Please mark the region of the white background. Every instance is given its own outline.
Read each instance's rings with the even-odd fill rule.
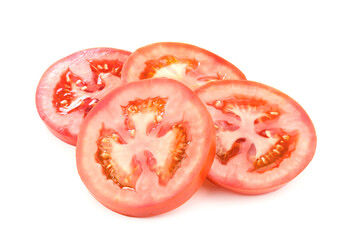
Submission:
[[[351,221],[351,162],[350,95],[351,39],[350,35],[351,13],[346,1],[204,1],[104,1],[33,1],[2,1],[0,5],[1,116],[0,217],[0,239],[201,239],[302,239],[323,237],[330,239],[351,239],[350,225]],[[229,60],[243,71],[248,79],[261,82],[274,87],[288,94],[303,106],[315,124],[318,140],[317,150],[314,158],[304,172],[282,189],[269,194],[257,196],[243,196],[220,189],[208,182],[185,204],[171,212],[151,218],[131,218],[120,215],[105,208],[92,198],[79,178],[75,164],[75,149],[52,136],[48,131],[36,112],[35,103],[35,90],[41,76],[48,66],[60,58],[82,49],[94,47],[113,47],[132,51],[142,46],[159,41],[177,41],[193,44],[207,49]]]

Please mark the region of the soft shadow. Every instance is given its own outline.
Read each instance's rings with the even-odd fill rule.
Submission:
[[[244,195],[236,193],[225,188],[219,186],[213,183],[207,179],[206,179],[203,184],[199,190],[201,192],[205,194],[210,194],[210,195],[214,194],[227,195],[231,197],[236,196],[246,196],[248,195]]]
[[[217,200],[226,202],[227,201],[234,201],[239,202],[246,201],[244,202],[256,201],[259,199],[266,199],[275,195],[275,192],[255,195],[237,193],[225,188],[219,186],[211,182],[210,180],[206,179],[202,186],[194,196],[195,198],[202,199],[215,199]]]

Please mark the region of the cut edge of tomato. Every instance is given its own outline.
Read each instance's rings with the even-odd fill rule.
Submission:
[[[49,66],[45,71],[40,80],[40,81],[50,72],[49,70],[53,69],[59,63],[65,60],[75,57],[76,55],[80,55],[83,52],[98,52],[102,50],[106,52],[106,53],[115,52],[119,52],[125,54],[129,54],[129,56],[132,52],[126,50],[108,47],[94,47],[90,48],[87,48],[77,51],[62,58],[56,61]]]
[[[57,130],[51,128],[50,126],[46,124],[46,126],[53,135],[64,142],[73,146],[75,146],[77,141],[77,136],[75,136],[72,134],[66,129],[63,130],[64,133],[62,135],[59,131],[55,131]]]
[[[293,180],[304,171],[312,160],[315,153],[315,150],[312,155],[311,160],[305,163],[305,165],[301,168],[297,170],[297,175],[296,175],[292,178],[287,178],[282,182],[278,185],[276,185],[271,187],[256,189],[258,188],[241,188],[224,184],[221,182],[217,181],[214,179],[209,175],[208,174],[207,179],[216,185],[232,191],[239,194],[248,195],[260,195],[268,193],[273,192],[283,187],[289,183]]]
[[[198,189],[198,185],[202,185],[207,178],[208,173],[210,170],[212,164],[208,164],[207,163],[197,177],[193,179],[187,187],[180,193],[156,205],[153,205],[141,207],[132,207],[123,205],[119,208],[114,205],[110,204],[101,198],[90,189],[87,188],[88,190],[97,201],[109,209],[120,214],[131,217],[136,217],[140,218],[151,217],[158,215],[167,213],[183,205],[195,194]],[[211,163],[212,163],[215,155],[215,139],[213,136],[210,150],[209,148],[208,159],[212,159]]]
[[[247,80],[247,79],[243,72],[237,67],[233,64],[227,60],[212,52],[208,50],[198,46],[186,43],[180,42],[155,42],[157,43],[152,43],[139,48],[134,52],[132,54],[128,59],[131,59],[135,57],[135,55],[139,55],[137,56],[143,55],[142,53],[145,48],[150,48],[154,46],[161,45],[172,45],[175,49],[177,46],[182,46],[185,48],[194,48],[199,50],[203,52],[204,54],[209,56],[215,59],[219,62],[224,64],[225,65],[231,66],[238,76],[239,76],[237,80]],[[133,65],[132,61],[127,61],[125,62],[125,66],[122,70],[121,77],[122,80],[127,78],[128,72],[127,72],[130,68],[131,65]],[[126,69],[128,70],[123,70]],[[235,80],[237,79],[232,79]]]

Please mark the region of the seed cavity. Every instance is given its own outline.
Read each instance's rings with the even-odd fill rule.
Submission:
[[[230,159],[231,159],[238,155],[240,152],[242,145],[246,140],[245,138],[240,138],[235,141],[234,142],[229,150],[225,149],[222,144],[219,138],[217,136],[216,147],[216,155],[219,160],[222,163],[220,164],[226,165]]]
[[[270,110],[263,113],[263,115],[258,118],[254,121],[254,124],[257,124],[263,122],[276,120],[281,114],[279,110],[275,109],[276,110]]]
[[[296,143],[296,137],[293,137],[289,135],[283,134],[279,139],[271,148],[267,153],[257,158],[253,163],[253,170],[255,170],[258,172],[263,172],[279,166],[280,163],[286,158],[288,158],[293,150]]]
[[[131,101],[125,106],[121,107],[126,117],[126,115],[128,115],[137,113],[154,112],[155,112],[155,116],[157,119],[157,116],[162,116],[163,113],[165,109],[165,105],[167,100],[166,98],[154,97],[156,98],[149,98],[145,100],[138,99],[138,100]]]
[[[56,109],[57,113],[63,115],[69,114],[75,111],[83,110],[84,116],[88,113],[93,106],[98,100],[94,98],[91,98],[83,94],[88,93],[88,88],[85,83],[79,76],[75,74],[68,68],[62,74],[59,81],[54,90],[53,99],[52,103]]]
[[[98,100],[89,96],[89,92],[90,93],[104,89],[105,85],[104,74],[111,74],[120,78],[121,76],[121,70],[124,64],[118,60],[89,60],[89,65],[91,70],[93,74],[93,81],[88,84],[79,76],[71,71],[68,67],[61,75],[60,80],[57,84],[54,90],[53,99],[53,104],[56,109],[57,113],[64,115],[77,111],[84,109],[84,114],[86,115]]]
[[[140,80],[145,79],[152,78],[156,73],[159,69],[169,66],[173,64],[185,64],[187,65],[186,70],[186,72],[190,71],[198,67],[199,63],[198,61],[190,59],[181,59],[171,55],[167,55],[156,59],[150,60],[145,62],[146,66],[144,70],[139,76]]]
[[[182,124],[178,124],[173,126],[171,130],[173,133],[174,139],[169,155],[168,155],[164,166],[158,166],[155,164],[150,164],[149,167],[151,171],[155,172],[158,176],[160,185],[166,185],[168,182],[174,175],[181,165],[182,161],[186,158],[186,151],[190,142],[187,135],[186,127]]]
[[[99,75],[103,73],[110,73],[116,76],[121,77],[121,70],[123,66],[123,63],[120,61],[116,59],[117,60],[98,59],[88,60],[91,69],[94,74],[98,76]]]
[[[130,189],[134,189],[137,179],[141,172],[140,166],[132,162],[132,171],[128,173],[121,168],[116,161],[113,160],[111,153],[113,144],[125,144],[125,142],[120,135],[115,132],[114,130],[105,128],[103,125],[100,131],[100,136],[97,142],[98,149],[95,155],[96,162],[100,164],[102,168],[103,175],[108,179],[112,180],[114,184],[117,184],[120,188],[125,189],[123,188]]]
[[[135,129],[134,123],[132,119],[134,114],[143,113],[150,113],[150,112],[154,114],[154,121],[156,125],[160,124],[160,123],[163,119],[163,115],[165,110],[165,106],[167,99],[165,98],[156,97],[154,98],[149,98],[145,100],[138,99],[138,100],[131,101],[125,106],[121,106],[123,112],[125,117],[125,123],[127,127],[127,128],[130,132],[130,136],[134,138],[136,134]]]
[[[267,104],[266,100],[243,95],[228,96],[222,99],[218,99],[205,103],[226,115],[218,114],[214,126],[217,134],[216,149],[216,158],[224,165],[241,153],[244,143],[247,147],[246,158],[252,166],[248,171],[264,172],[279,166],[282,161],[290,156],[295,149],[298,138],[298,133],[294,131],[288,133],[281,128],[272,128],[261,130],[267,124],[275,123],[284,112],[273,104]],[[272,141],[272,139],[277,139],[274,144],[270,148],[267,153],[258,156],[256,155],[259,150],[255,148],[260,145],[258,141]],[[256,133],[263,138],[250,137],[248,138],[237,138],[238,134],[228,132],[233,132],[243,127],[245,129]],[[236,138],[229,149],[225,148],[221,138],[229,140],[231,135]],[[223,115],[222,119],[218,118]]]

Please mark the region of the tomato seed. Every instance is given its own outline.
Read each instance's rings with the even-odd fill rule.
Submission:
[[[254,165],[254,169],[260,171],[258,172],[262,172],[260,168],[266,167],[273,163],[277,164],[273,167],[278,167],[281,162],[288,156],[290,155],[289,151],[288,153],[289,145],[293,144],[293,142],[288,140],[291,140],[291,136],[285,134],[285,135],[281,136],[280,138],[267,153],[256,159],[253,164]]]
[[[145,79],[152,78],[156,73],[159,69],[169,66],[173,64],[185,64],[187,65],[186,70],[188,71],[197,68],[199,62],[195,60],[185,59],[180,59],[170,55],[166,55],[166,56],[161,57],[158,59],[153,59],[145,62],[146,66],[144,70],[139,76],[140,79]]]

